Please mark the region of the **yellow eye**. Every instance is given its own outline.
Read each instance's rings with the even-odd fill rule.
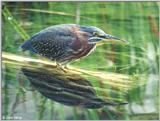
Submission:
[[[95,36],[96,36],[100,35],[96,32],[93,32],[94,37]]]

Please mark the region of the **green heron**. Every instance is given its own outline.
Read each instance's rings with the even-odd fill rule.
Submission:
[[[99,45],[104,43],[108,41],[109,39],[114,40],[119,40],[125,42],[127,42],[126,41],[105,33],[104,31],[96,27],[92,26],[86,26],[74,24],[62,24],[58,25],[55,25],[47,28],[39,32],[34,35],[28,40],[24,42],[21,46],[21,47],[23,51],[27,50],[45,57],[57,62],[57,63],[61,65],[65,65],[70,62],[81,58],[88,55],[95,49],[96,45]]]

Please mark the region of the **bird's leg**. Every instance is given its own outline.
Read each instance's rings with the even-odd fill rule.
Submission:
[[[66,63],[63,68],[68,70],[69,69]]]
[[[66,64],[64,65],[62,64],[61,66],[64,72],[67,72],[68,68],[69,69]]]
[[[69,70],[69,67],[67,66],[70,61],[66,61],[62,63],[63,69],[68,70]]]
[[[57,69],[58,68],[61,66],[60,63],[59,63],[56,61],[55,61]]]
[[[57,61],[56,64],[56,68],[60,70],[61,70],[66,73],[67,71],[66,65],[58,63]]]
[[[57,69],[61,69],[62,70],[61,64],[56,61],[56,67]]]

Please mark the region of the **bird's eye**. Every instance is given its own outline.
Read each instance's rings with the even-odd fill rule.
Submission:
[[[99,34],[97,32],[93,32],[93,36],[98,36]]]

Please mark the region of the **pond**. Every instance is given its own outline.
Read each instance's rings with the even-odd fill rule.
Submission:
[[[159,86],[159,67],[158,63],[159,57],[159,44],[158,40],[159,34],[158,27],[159,25],[158,2],[42,2],[2,2],[2,13],[2,70],[2,119],[21,120],[73,120],[88,120],[105,120],[109,119],[114,120],[120,120],[135,119],[140,120],[159,119],[159,94],[158,90]],[[85,25],[95,26],[102,29],[107,33],[118,37],[127,40],[129,44],[110,42],[96,47],[95,51],[88,56],[79,60],[69,64],[68,69],[64,70],[57,67],[55,62],[32,53],[19,51],[19,46],[34,34],[47,27],[58,24],[63,24],[65,23],[71,23]]]

